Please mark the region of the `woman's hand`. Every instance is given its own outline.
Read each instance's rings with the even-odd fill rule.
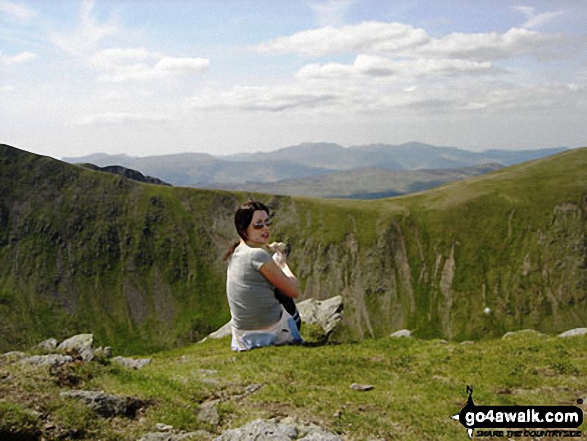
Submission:
[[[277,265],[279,267],[283,269],[287,265],[286,260],[286,256],[285,252],[281,250],[277,250],[272,256],[273,260]]]

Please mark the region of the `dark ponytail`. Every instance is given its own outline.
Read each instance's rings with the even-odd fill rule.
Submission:
[[[226,261],[230,258],[240,243],[240,241],[236,241],[231,247],[230,246],[223,257],[223,260]]]
[[[265,211],[269,216],[269,209],[262,203],[253,199],[249,199],[246,203],[242,204],[236,212],[234,217],[236,230],[240,237],[245,241],[247,240],[246,231],[252,221],[253,215],[255,211]],[[222,260],[228,260],[232,255],[240,243],[239,241],[229,247]]]

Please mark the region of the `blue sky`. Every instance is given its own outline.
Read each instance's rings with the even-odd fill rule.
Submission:
[[[416,141],[475,150],[587,146],[587,3],[583,0],[537,1],[473,1],[233,0],[197,1],[96,0],[0,1],[0,141],[32,152],[58,157],[83,155],[98,152],[143,156],[183,152],[205,152],[217,155],[270,150],[306,142],[333,142],[346,146],[380,143],[398,144]]]

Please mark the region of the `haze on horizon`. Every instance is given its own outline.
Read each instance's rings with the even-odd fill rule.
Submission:
[[[587,146],[587,5],[583,0],[457,1],[309,0],[276,2],[269,0],[179,1],[114,0],[0,1],[0,142],[36,153],[57,157],[89,155],[96,152],[145,156],[198,151],[218,155],[271,150],[307,142],[331,142],[345,146],[383,143],[395,145],[413,141],[476,150]]]

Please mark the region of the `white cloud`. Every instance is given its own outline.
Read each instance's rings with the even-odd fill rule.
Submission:
[[[152,53],[144,48],[109,48],[95,53],[90,61],[93,66],[105,72],[97,79],[102,82],[118,82],[155,80],[199,73],[208,70],[210,60],[201,58],[181,57],[171,57],[156,53]]]
[[[274,53],[299,53],[314,56],[320,56],[352,52],[385,54],[400,53],[426,44],[431,39],[424,30],[400,23],[364,22],[360,24],[337,27],[328,26],[317,29],[300,32],[290,36],[279,37],[267,43],[260,44],[256,48],[259,52]]]
[[[479,33],[475,34],[453,33],[439,39],[434,40],[418,49],[418,53],[434,56],[461,58],[466,58],[474,60],[490,60],[505,59],[534,53],[544,48],[563,42],[564,38],[561,34],[546,34],[526,29],[513,28],[504,33]]]
[[[543,13],[533,17],[526,22],[523,26],[525,28],[536,28],[545,24],[552,22],[556,18],[564,15],[564,11],[555,11],[551,12]]]
[[[467,111],[482,112],[498,112],[504,109],[527,109],[531,107],[546,109],[554,103],[558,105],[582,106],[586,99],[570,94],[571,88],[552,85],[540,85],[538,79],[532,84],[507,83],[506,80],[520,79],[524,74],[511,63],[507,69],[499,66],[498,60],[511,60],[528,55],[542,56],[545,49],[569,43],[562,34],[544,33],[529,28],[554,18],[560,13],[536,14],[530,7],[519,10],[533,20],[528,27],[510,29],[504,32],[466,33],[456,32],[433,39],[424,29],[401,23],[367,22],[343,26],[326,26],[276,38],[255,47],[258,52],[283,54],[290,53],[326,58],[325,62],[309,64],[298,70],[292,81],[273,86],[253,87],[236,86],[226,91],[210,91],[194,97],[191,103],[194,108],[215,108],[295,113],[380,113],[400,111],[430,112],[434,113]],[[339,54],[357,54],[353,62],[348,64],[330,61],[326,57]]]
[[[66,52],[77,55],[82,55],[88,51],[93,49],[98,43],[108,37],[119,33],[119,26],[112,20],[107,23],[99,23],[92,13],[94,5],[94,0],[84,0],[81,8],[78,27],[72,33],[54,33],[49,36],[49,40],[58,47]]]
[[[235,109],[245,111],[265,111],[273,113],[283,112],[301,114],[349,114],[382,113],[397,111],[410,111],[430,113],[448,113],[463,111],[499,112],[505,110],[518,110],[560,108],[564,106],[574,108],[584,108],[587,104],[587,86],[570,83],[535,85],[489,81],[481,79],[473,79],[465,82],[454,79],[447,81],[410,84],[409,80],[380,83],[376,77],[370,81],[357,81],[349,83],[333,80],[315,83],[301,79],[290,84],[271,87],[234,87],[228,91],[209,91],[193,98],[190,105],[195,109]]]
[[[29,51],[25,51],[13,56],[0,55],[0,63],[7,66],[24,63],[32,60],[36,58],[36,54]]]
[[[537,14],[536,16],[534,8],[526,6],[518,6],[513,8],[513,9],[517,10],[526,16],[528,20],[520,27],[528,29],[532,29],[551,22],[555,19],[565,14],[565,11],[554,11]]]
[[[4,86],[0,86],[0,92],[11,92],[15,90],[16,89],[12,86],[6,85]]]
[[[236,86],[230,90],[222,92],[207,91],[191,99],[191,108],[210,109],[224,109],[229,108],[250,111],[264,111],[275,112],[332,108],[342,105],[341,96],[342,90],[337,93],[307,87],[302,84],[270,87],[250,87]]]
[[[422,29],[400,23],[364,22],[359,24],[337,27],[324,27],[277,38],[269,42],[258,45],[255,49],[260,52],[271,53],[297,53],[314,56],[321,56],[345,53],[359,53],[377,55],[412,57],[426,56],[432,58],[468,58],[479,61],[501,59],[527,54],[563,41],[562,34],[547,34],[525,29],[513,28],[504,33],[453,33],[434,40]]]
[[[359,55],[351,66],[337,63],[328,63],[323,65],[315,64],[307,65],[297,73],[297,78],[308,79],[349,79],[355,77],[385,77],[408,78],[430,76],[444,76],[473,75],[499,73],[500,69],[495,68],[490,61],[480,62],[458,59],[429,59],[421,58],[413,60],[396,60],[380,56],[364,55]]]
[[[106,113],[99,113],[77,118],[71,123],[74,125],[80,125],[84,126],[91,125],[118,125],[130,123],[162,123],[170,121],[169,116],[155,114],[133,113],[104,112]]]
[[[4,1],[0,1],[0,11],[5,13],[9,15],[14,19],[22,23],[28,22],[36,16],[37,12],[26,6],[18,3]]]

